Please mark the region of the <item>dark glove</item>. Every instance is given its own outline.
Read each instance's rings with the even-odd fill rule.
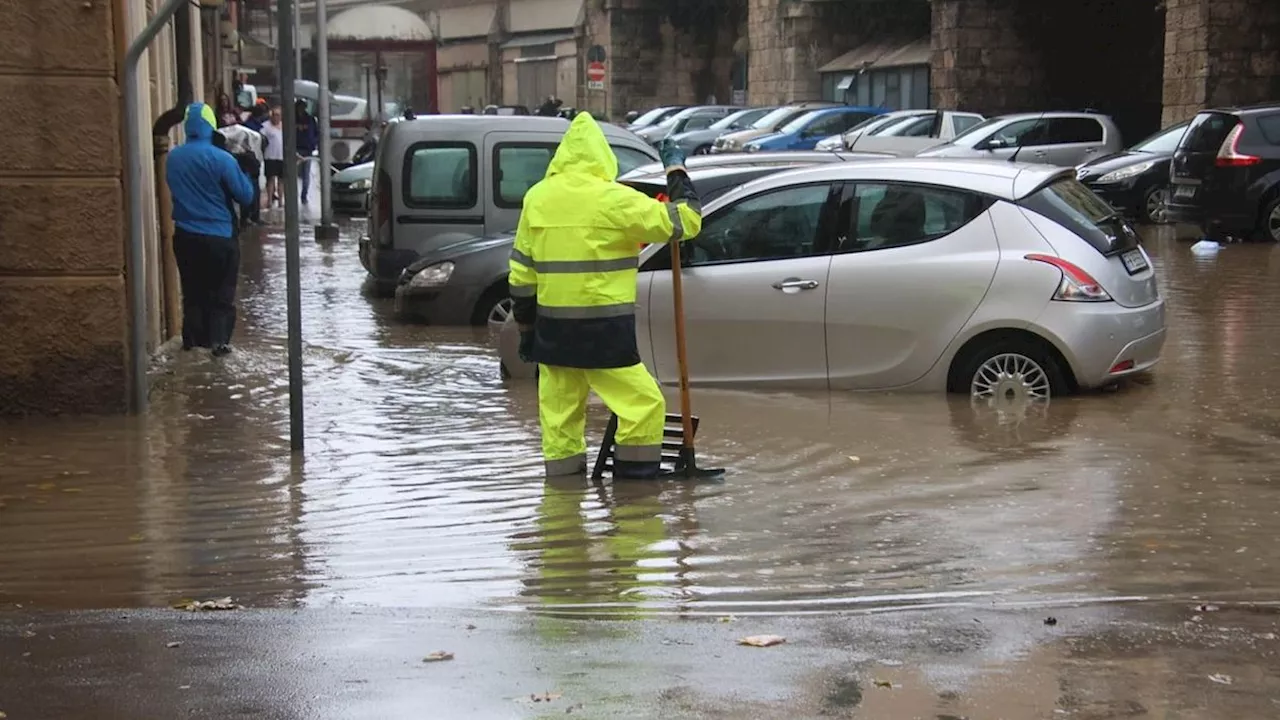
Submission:
[[[668,138],[662,141],[659,146],[660,159],[667,170],[678,167],[683,167],[686,159],[686,153],[672,140]]]
[[[534,355],[535,335],[534,330],[523,330],[520,334],[520,340],[518,353],[521,360],[528,363],[534,363],[533,353]]]

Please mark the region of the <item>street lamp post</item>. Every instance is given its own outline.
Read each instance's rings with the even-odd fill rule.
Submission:
[[[338,240],[338,227],[333,224],[331,200],[331,184],[330,169],[332,161],[331,117],[327,36],[327,0],[315,0],[316,24],[316,56],[318,68],[319,99],[318,103],[320,168],[317,181],[320,185],[321,205],[321,223],[315,227],[315,242],[330,242]]]

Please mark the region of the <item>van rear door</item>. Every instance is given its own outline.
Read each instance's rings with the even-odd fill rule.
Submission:
[[[1172,206],[1202,207],[1204,194],[1212,188],[1215,171],[1215,160],[1222,145],[1231,131],[1239,122],[1238,118],[1230,113],[1207,111],[1198,114],[1187,128],[1175,152],[1171,165],[1171,180],[1173,191],[1169,201]]]
[[[388,170],[401,172],[400,190],[395,218],[394,247],[398,252],[413,256],[408,262],[439,247],[485,233],[484,201],[481,191],[479,151],[475,144],[467,140],[430,140],[411,143],[405,150],[401,167],[395,169],[387,162]]]

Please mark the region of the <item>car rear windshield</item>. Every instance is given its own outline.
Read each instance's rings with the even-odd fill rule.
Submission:
[[[1021,201],[1022,207],[1042,215],[1068,229],[1086,241],[1099,252],[1108,256],[1138,247],[1139,238],[1136,231],[1119,213],[1075,178],[1062,178],[1044,187]]]
[[[1201,112],[1192,121],[1178,146],[1180,151],[1194,153],[1211,153],[1216,154],[1229,133],[1239,121],[1234,115],[1216,112]]]

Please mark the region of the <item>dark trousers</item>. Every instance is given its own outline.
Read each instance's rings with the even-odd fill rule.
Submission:
[[[237,239],[195,234],[176,229],[174,237],[174,253],[180,276],[184,316],[182,334],[184,347],[200,347],[211,348],[230,343],[236,320],[235,294],[239,268],[239,245]]]
[[[240,206],[239,225],[242,227],[252,220],[256,222],[260,221],[260,194],[261,190],[259,182],[260,165],[255,155],[249,154],[235,155],[241,169],[253,185],[254,197],[251,206]]]

